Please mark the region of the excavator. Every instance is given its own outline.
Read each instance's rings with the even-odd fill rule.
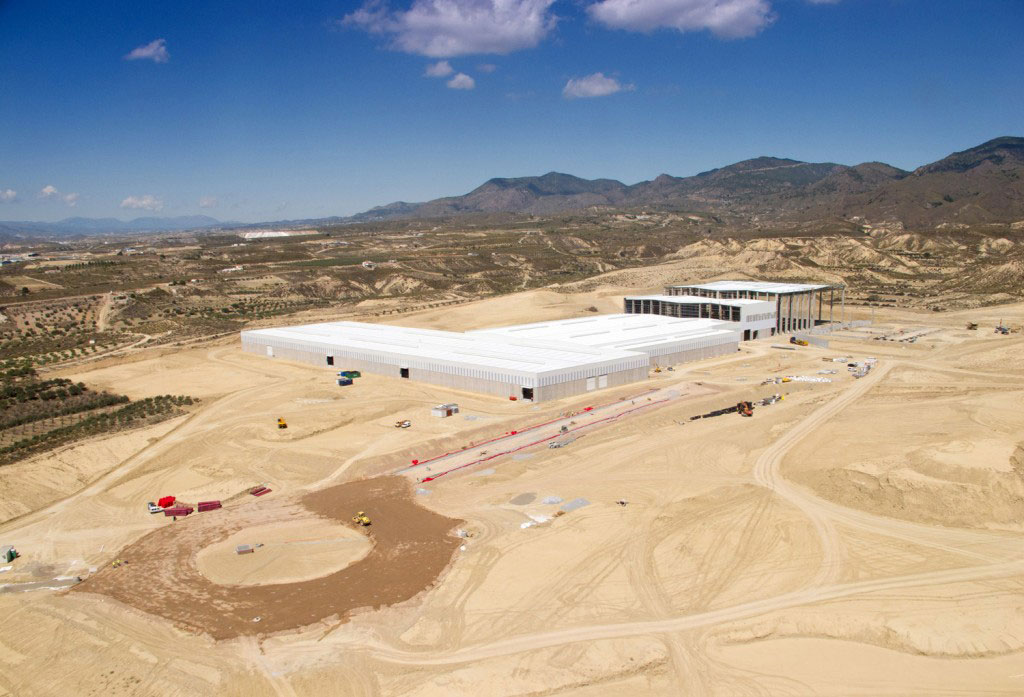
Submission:
[[[793,335],[790,339],[790,343],[795,345],[804,346],[808,346],[809,342],[803,339],[801,339]]]
[[[741,416],[748,417],[752,417],[753,413],[753,404],[749,401],[742,401],[737,404],[737,411]]]
[[[277,420],[277,427],[280,429],[287,429],[287,424],[284,418],[280,417]]]
[[[371,525],[371,521],[369,517],[363,511],[359,511],[352,519],[353,523],[365,527]]]

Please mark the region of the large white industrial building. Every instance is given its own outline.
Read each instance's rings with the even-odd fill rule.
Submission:
[[[740,341],[813,326],[821,318],[827,290],[831,315],[834,286],[767,283],[751,281],[718,281],[690,286],[668,286],[664,295],[626,297],[623,313],[492,328],[463,333],[344,321],[241,332],[243,350],[261,355],[436,384],[446,387],[543,402],[646,379],[650,367],[671,365],[734,353]]]
[[[453,388],[543,402],[646,379],[651,365],[667,365],[732,353],[738,349],[739,333],[731,323],[705,319],[696,320],[647,315],[600,315],[591,317],[492,329],[463,333],[344,321],[242,332],[242,349],[256,354],[336,368],[410,379]]]
[[[812,328],[816,323],[826,321],[826,304],[827,308],[827,321],[833,321],[834,304],[837,299],[843,304],[845,288],[842,284],[817,284],[785,283],[739,280],[722,280],[699,284],[666,286],[663,296],[638,296],[626,298],[625,311],[629,313],[646,313],[682,317],[709,317],[732,320],[740,323],[744,339],[749,339]]]
[[[776,304],[772,301],[743,298],[722,299],[694,296],[648,295],[650,296],[629,296],[624,299],[624,309],[626,313],[669,316],[679,318],[706,318],[733,322],[742,334],[743,340],[757,339],[774,334],[777,322]]]

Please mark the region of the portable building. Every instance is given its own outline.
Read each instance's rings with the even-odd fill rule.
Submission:
[[[459,406],[455,403],[448,403],[434,406],[431,411],[432,416],[440,417],[442,418],[449,417],[459,412]]]

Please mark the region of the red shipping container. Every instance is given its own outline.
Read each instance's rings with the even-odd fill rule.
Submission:
[[[175,503],[176,499],[174,496],[163,496],[158,501],[158,505],[162,508],[167,508],[171,506]]]

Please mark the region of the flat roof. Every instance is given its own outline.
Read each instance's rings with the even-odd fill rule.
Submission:
[[[674,284],[670,287],[681,288],[696,288],[705,290],[724,291],[750,291],[781,294],[823,289],[832,287],[832,284],[816,284],[784,283],[738,280],[721,280],[698,284]]]
[[[243,336],[290,341],[303,345],[318,345],[330,350],[357,350],[388,357],[395,361],[410,358],[426,359],[442,365],[468,365],[534,375],[602,365],[615,365],[622,362],[633,364],[642,354],[612,347],[592,347],[582,343],[533,340],[529,337],[513,337],[481,332],[462,333],[379,324],[340,321],[278,328],[243,331]]]
[[[646,314],[609,314],[596,316],[492,328],[470,332],[474,335],[486,334],[505,337],[564,342],[568,344],[606,349],[637,350],[659,344],[687,342],[707,338],[715,338],[724,343],[730,340],[736,340],[737,331],[733,322],[702,318],[679,318]]]
[[[658,295],[647,295],[643,296],[626,296],[626,300],[650,300],[683,304],[700,303],[715,303],[723,305],[735,306],[752,305],[772,302],[771,301],[745,298],[712,298],[701,296],[684,295],[682,296]]]

